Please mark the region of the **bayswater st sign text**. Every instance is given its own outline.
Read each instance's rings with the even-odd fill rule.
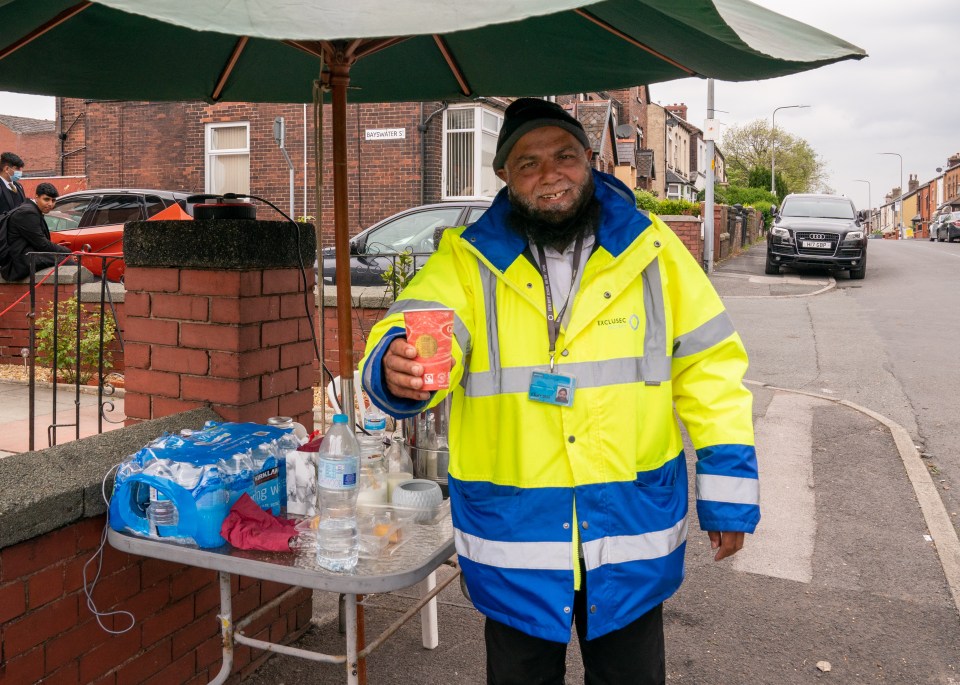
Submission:
[[[388,140],[405,139],[405,128],[391,128],[387,129],[365,129],[365,140]]]

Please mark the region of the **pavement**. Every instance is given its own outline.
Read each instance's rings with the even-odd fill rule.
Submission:
[[[51,383],[37,382],[35,386],[34,447],[39,449],[122,427],[124,418],[122,388],[115,395],[102,397],[103,405],[95,387],[81,386],[78,393],[74,385],[59,384],[55,390]],[[0,381],[0,457],[30,450],[29,386],[26,382],[4,379]]]
[[[762,522],[738,556],[714,563],[707,538],[692,515],[686,555],[687,580],[664,608],[668,682],[721,684],[757,683],[787,685],[816,682],[960,685],[960,545],[949,515],[907,430],[867,407],[836,398],[751,382],[761,479]],[[454,582],[439,595],[440,645],[433,651],[422,648],[419,620],[407,622],[366,661],[369,684],[480,684],[485,682],[483,620]],[[827,297],[835,282],[827,274],[763,276],[763,243],[715,267],[711,279],[723,298]],[[242,682],[253,685],[332,684],[345,682],[342,667],[277,654]],[[315,593],[314,626],[295,644],[303,649],[340,649],[335,595]],[[366,597],[364,613],[368,640],[395,621],[417,595],[414,589]],[[0,382],[0,449],[14,451],[10,431],[22,431],[26,402],[25,387]],[[575,639],[568,650],[568,684],[584,682]],[[688,444],[688,469],[696,458]],[[441,566],[440,579],[454,571]]]

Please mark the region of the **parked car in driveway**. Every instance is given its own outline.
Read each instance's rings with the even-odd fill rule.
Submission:
[[[351,268],[351,286],[380,286],[385,284],[382,274],[394,263],[395,255],[407,251],[413,254],[415,268],[419,268],[435,250],[434,235],[438,228],[462,226],[472,224],[484,213],[492,202],[487,200],[455,201],[418,206],[395,214],[362,231],[350,240]],[[325,248],[323,252],[323,279],[326,284],[335,285],[335,253],[333,248]]]
[[[940,219],[936,224],[936,238],[938,242],[952,242],[955,240],[960,240],[960,212],[952,212],[941,216]]]
[[[174,204],[179,204],[187,213],[192,215],[192,205],[186,201],[191,193],[171,191],[131,189],[100,189],[79,191],[58,197],[53,210],[45,216],[53,242],[65,245],[76,251],[82,251],[88,245],[90,253],[123,253],[123,225],[129,221],[146,220]],[[107,266],[107,279],[113,281],[123,280],[124,262],[118,259]],[[83,265],[98,276],[102,276],[102,264],[100,260],[84,260]]]
[[[801,268],[819,268],[831,270],[849,270],[850,279],[863,279],[866,273],[867,253],[867,238],[862,222],[865,217],[864,212],[857,212],[852,202],[844,196],[822,194],[790,194],[785,197],[780,207],[774,207],[774,223],[768,234],[765,274],[777,274],[782,266]]]

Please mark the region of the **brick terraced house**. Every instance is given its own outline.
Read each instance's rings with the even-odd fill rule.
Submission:
[[[151,188],[202,193],[238,192],[258,195],[269,200],[295,217],[315,216],[313,111],[311,105],[238,103],[94,101],[58,97],[56,127],[62,133],[56,165],[59,175],[86,177],[86,188]],[[350,232],[354,234],[389,215],[420,204],[448,200],[492,198],[502,185],[490,168],[503,113],[510,99],[482,98],[471,101],[348,104],[348,171]],[[555,99],[583,122],[594,147],[596,168],[617,175],[632,188],[653,189],[656,153],[645,142],[663,135],[648,133],[647,110],[650,94],[645,86],[613,91],[560,96]],[[325,240],[332,239],[332,187],[329,106],[325,107],[322,223]],[[275,137],[275,121],[282,117],[288,162]],[[260,209],[261,219],[277,218],[270,209]]]

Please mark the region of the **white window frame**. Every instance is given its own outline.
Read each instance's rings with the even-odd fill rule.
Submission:
[[[205,125],[205,133],[204,137],[205,147],[204,165],[205,183],[204,182],[205,193],[211,193],[215,192],[211,188],[211,161],[213,157],[220,156],[229,156],[241,154],[246,154],[252,160],[250,145],[250,122],[246,121],[236,121],[232,122],[223,122],[209,123]],[[213,130],[220,128],[226,128],[230,127],[235,128],[241,126],[245,128],[246,136],[246,147],[233,149],[211,150],[211,134]],[[248,177],[248,187],[251,181]]]
[[[475,180],[474,187],[481,185],[478,181],[482,173],[482,138],[485,130],[491,133],[499,133],[483,128],[483,113],[494,115],[502,127],[504,114],[501,110],[482,106],[469,105],[464,106],[449,107],[444,113],[441,140],[442,138],[441,163],[441,200],[462,200],[493,199],[494,195],[485,195],[478,193],[470,195],[448,195],[446,191],[447,187],[448,124],[450,111],[456,110],[471,109],[475,110],[473,133],[473,176]],[[498,189],[505,184],[498,180],[497,185]],[[453,129],[465,131],[470,129]]]

